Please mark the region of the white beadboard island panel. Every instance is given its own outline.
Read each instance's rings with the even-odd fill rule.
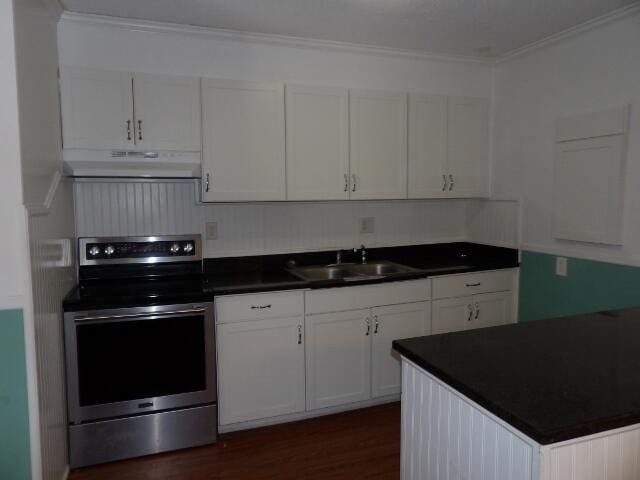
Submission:
[[[638,480],[640,476],[640,424],[594,434],[548,445],[541,445],[475,403],[413,363],[403,357],[401,479],[406,480]]]
[[[401,480],[538,480],[538,445],[532,440],[516,431],[480,407],[403,357]]]
[[[197,201],[198,191],[196,182],[169,180],[141,181],[83,180],[74,182],[76,232],[78,237],[202,233],[204,241],[204,252],[207,257],[285,253],[355,247],[364,244],[368,247],[460,241],[466,240],[466,200],[359,201],[204,204]],[[359,219],[372,216],[375,220],[375,234],[359,234]],[[206,222],[218,222],[218,239],[206,240]]]
[[[623,428],[548,446],[542,447],[541,480],[636,480],[640,478],[640,425],[634,425]]]
[[[404,358],[402,362],[402,455],[401,460],[402,480],[538,480],[538,445],[532,440],[510,428],[491,414]]]

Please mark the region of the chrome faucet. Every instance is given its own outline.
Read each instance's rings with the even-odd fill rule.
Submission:
[[[364,264],[366,263],[366,249],[363,243],[360,248],[361,256],[361,263]],[[358,249],[353,249],[356,250]]]

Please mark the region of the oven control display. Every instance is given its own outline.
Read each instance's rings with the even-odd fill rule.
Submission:
[[[159,241],[157,242],[127,242],[105,243],[90,243],[86,245],[86,259],[115,259],[138,258],[165,257],[188,257],[197,255],[194,241]]]

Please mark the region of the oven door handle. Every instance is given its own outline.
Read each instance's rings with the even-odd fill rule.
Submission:
[[[80,322],[102,320],[110,320],[127,319],[142,318],[157,317],[162,316],[162,317],[179,315],[188,314],[205,313],[205,309],[185,309],[183,310],[179,310],[167,312],[151,312],[131,314],[112,315],[96,316],[89,316],[75,317],[73,322]]]

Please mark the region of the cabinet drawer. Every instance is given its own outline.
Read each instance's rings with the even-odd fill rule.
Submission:
[[[501,270],[454,275],[438,277],[432,279],[433,285],[433,299],[465,296],[483,293],[505,291],[513,289],[513,279],[514,271],[510,269],[508,270]]]
[[[225,296],[216,298],[216,323],[220,324],[271,318],[282,318],[295,316],[304,314],[304,296],[303,291],[296,291],[259,294],[253,294],[229,296]]]
[[[430,280],[426,279],[385,283],[370,285],[312,290],[305,292],[305,313],[310,314],[353,310],[381,306],[424,301],[430,299]]]

